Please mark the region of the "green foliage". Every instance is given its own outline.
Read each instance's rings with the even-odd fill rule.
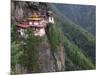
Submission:
[[[19,58],[23,53],[23,52],[20,48],[19,38],[17,33],[16,22],[12,22],[11,29],[11,69],[13,74],[15,74],[15,67],[19,60]]]
[[[66,53],[65,62],[65,71],[69,71],[78,70],[82,70],[82,67],[78,65],[75,64],[67,55]]]
[[[64,34],[65,34],[65,36],[67,36],[69,40],[70,39],[75,44],[84,51],[83,52],[86,52],[86,55],[88,55],[94,61],[95,64],[95,39],[91,37],[91,35],[88,32],[87,33],[86,32],[84,33],[80,31],[78,28],[74,28],[75,27],[67,26],[67,25],[64,25],[65,28],[63,28],[63,29],[65,33]],[[66,26],[67,26],[67,27]],[[66,29],[65,29],[66,28]]]
[[[67,50],[65,50],[69,58],[77,65],[78,65],[84,69],[95,69],[95,67],[91,62],[91,60],[86,57],[82,52],[80,48],[79,48],[73,44],[65,37],[65,43],[64,41],[65,45],[65,49]]]
[[[38,60],[37,56],[38,58],[37,52],[38,54],[37,49],[38,46],[42,40],[42,38],[34,36],[31,30],[30,29],[27,31],[28,35],[27,39],[25,39],[24,43],[26,44],[22,45],[22,50],[24,51],[23,54],[22,56],[21,54],[19,61],[20,59],[19,63],[22,64],[26,69],[27,67],[28,72],[30,73],[34,72],[38,72],[39,68],[37,61]]]
[[[96,55],[95,47],[95,37],[93,35],[82,28],[70,21],[64,16],[62,16],[64,15],[59,12],[58,13],[56,8],[54,8],[53,11],[55,12],[54,17],[55,15],[55,19],[57,26],[59,26],[66,37],[72,42],[80,48],[81,48],[83,53],[89,58],[91,59],[94,64],[95,64],[95,53]]]
[[[58,66],[58,62],[57,64],[58,61],[56,55],[57,54],[60,52],[62,45],[63,41],[61,37],[61,33],[57,27],[56,28],[56,24],[52,24],[50,22],[47,26],[46,30],[46,34],[50,45],[51,51],[54,61],[55,67],[56,69],[54,70],[59,71]],[[62,62],[63,62],[63,61],[62,60]]]
[[[38,71],[38,67],[37,58],[38,57],[37,54],[37,48],[40,43],[42,40],[43,39],[39,37],[35,37],[33,34],[32,30],[30,29],[27,30],[26,33],[28,36],[27,38],[24,38],[20,36],[17,32],[16,25],[16,23],[14,23],[12,24],[11,35],[11,62],[12,72],[16,71],[15,70],[15,68],[16,64],[20,64],[25,67],[28,71],[29,72],[37,72]]]
[[[64,35],[64,44],[66,56],[65,55],[65,60],[66,70],[74,70],[89,69],[95,69],[95,37],[93,36],[88,32],[77,25],[70,21],[57,10],[56,7],[55,8],[52,4],[51,7],[51,8],[55,14],[54,13],[55,19],[55,20],[57,27],[61,28],[62,32]]]
[[[53,51],[56,52],[61,43],[61,37],[59,32],[54,24],[48,24],[48,27],[47,25],[46,31],[48,38],[49,41]]]
[[[14,60],[10,63],[13,65],[14,65],[19,62],[18,61],[19,56],[24,52],[20,51],[19,46],[20,48],[20,45],[15,43],[14,41],[11,46],[11,57],[12,55],[11,59]]]

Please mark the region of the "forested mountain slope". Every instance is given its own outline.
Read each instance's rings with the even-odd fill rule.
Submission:
[[[96,23],[96,7],[91,5],[81,5],[67,4],[51,4],[55,7],[57,7],[55,8],[59,11],[58,12],[62,13],[65,17],[73,22],[78,25],[90,32],[94,35],[96,35],[95,29],[96,31],[96,25],[95,27]]]

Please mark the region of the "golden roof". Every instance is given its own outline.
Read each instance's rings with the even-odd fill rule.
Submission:
[[[43,18],[39,15],[35,14],[36,15],[32,15],[32,16],[27,19],[29,20],[33,20],[38,21],[42,19]]]

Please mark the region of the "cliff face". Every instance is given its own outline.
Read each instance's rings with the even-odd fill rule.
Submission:
[[[29,10],[29,5],[31,5],[27,2],[13,1],[11,3],[11,19],[14,20],[19,21],[26,17],[27,16],[31,15],[32,14],[32,10],[30,8]]]
[[[57,34],[53,32],[54,33],[47,33],[48,35],[43,36],[45,37],[35,37],[30,31],[28,34],[29,37],[27,39],[23,38],[22,38],[18,36],[18,38],[14,38],[16,39],[12,42],[16,41],[18,42],[14,45],[19,44],[20,44],[19,50],[23,52],[22,53],[18,58],[19,59],[16,59],[20,61],[16,62],[14,67],[16,67],[14,71],[16,72],[14,73],[26,73],[47,72],[63,71],[64,71],[64,68],[65,64],[64,66],[65,61],[64,54],[64,49],[61,43],[59,41],[57,47],[51,47],[54,46],[50,44],[54,44],[51,42],[56,42],[54,38],[55,38],[55,37],[51,40],[50,40],[54,35],[58,35]],[[20,2],[16,1],[11,3],[13,4],[11,5],[12,9],[12,11],[11,9],[12,14],[11,18],[13,22],[11,23],[14,24],[15,22],[15,25],[12,26],[12,28],[16,26],[16,23],[17,24],[23,19],[27,16],[31,15],[32,13],[31,9],[29,7],[31,3],[32,5],[32,2]],[[14,33],[16,32],[16,29],[15,32],[12,29],[12,34],[14,34],[15,34],[14,36],[12,35],[12,39],[17,35],[19,35]],[[52,31],[56,31],[56,28],[53,28]],[[48,30],[47,28],[47,32],[49,32],[52,30],[49,31]],[[51,25],[49,28],[50,28],[53,26]],[[25,44],[22,43],[24,42]],[[13,62],[13,59],[12,60]]]
[[[44,72],[42,73],[47,72],[51,72],[64,71],[65,67],[65,60],[64,49],[62,45],[61,44],[56,46],[59,46],[56,48],[52,48],[51,42],[50,43],[47,37],[48,37],[47,35],[41,38],[42,37],[35,37],[35,36],[31,38],[30,36],[27,40],[24,40],[26,41],[22,40],[20,41],[19,44],[23,41],[25,42],[25,45],[21,44],[21,48],[19,48],[23,53],[20,55],[18,60],[19,60],[15,65],[16,69],[15,70],[16,73],[38,73],[42,72],[40,73]],[[54,35],[52,34],[51,34],[52,36]],[[52,41],[54,40],[50,40]],[[12,60],[13,62],[13,59]]]
[[[53,52],[55,51],[51,50],[51,46],[48,42],[44,41],[40,44],[40,45],[37,50],[38,50],[38,54],[37,52],[38,56],[37,59],[38,57],[39,68],[40,66],[40,71],[38,72],[49,72],[62,71],[64,70],[64,59],[65,61],[64,56],[63,50],[65,50],[61,47],[63,46],[59,46],[59,49],[58,47],[57,52]]]

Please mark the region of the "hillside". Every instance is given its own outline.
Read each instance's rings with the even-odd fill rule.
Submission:
[[[94,35],[97,35],[95,34],[96,32],[95,33],[96,27],[95,29],[96,22],[95,24],[96,20],[95,21],[96,17],[95,19],[96,15],[96,11],[95,13],[96,9],[95,6],[89,5],[81,5],[67,4],[52,4],[55,8],[56,6],[57,11],[63,14],[67,19],[80,26],[88,31]]]
[[[78,25],[77,25],[69,20],[67,19],[66,18],[66,17],[59,12],[58,11],[56,7],[53,7],[55,6],[51,4],[49,5],[51,8],[55,13],[55,17],[57,22],[56,23],[58,27],[60,27],[65,37],[67,37],[68,41],[69,39],[71,43],[75,45],[81,50],[82,50],[83,53],[91,59],[92,59],[93,63],[95,63],[95,38],[92,34],[85,30],[81,27]],[[57,16],[58,15],[60,16]]]
[[[71,21],[62,14],[55,5],[47,3],[48,6],[51,11],[53,11],[53,14],[55,22],[54,24],[50,23],[49,22],[46,28],[45,27],[46,33],[46,35],[42,37],[34,36],[31,29],[27,29],[29,30],[26,32],[28,34],[28,38],[21,38],[17,32],[16,26],[18,23],[15,18],[16,16],[15,14],[17,13],[17,15],[21,8],[21,10],[20,14],[21,18],[27,17],[25,16],[28,15],[27,13],[32,11],[30,7],[27,7],[33,4],[31,3],[33,2],[19,2],[18,0],[18,2],[14,4],[12,1],[12,10],[13,14],[12,12],[11,32],[11,64],[12,74],[19,73],[32,73],[55,72],[79,70],[86,70],[95,69],[96,67],[96,56],[95,41],[95,37],[89,32],[84,29],[80,26]],[[16,7],[20,6],[20,9]],[[22,13],[23,11],[24,13],[24,14]],[[26,15],[24,15],[25,13]]]

